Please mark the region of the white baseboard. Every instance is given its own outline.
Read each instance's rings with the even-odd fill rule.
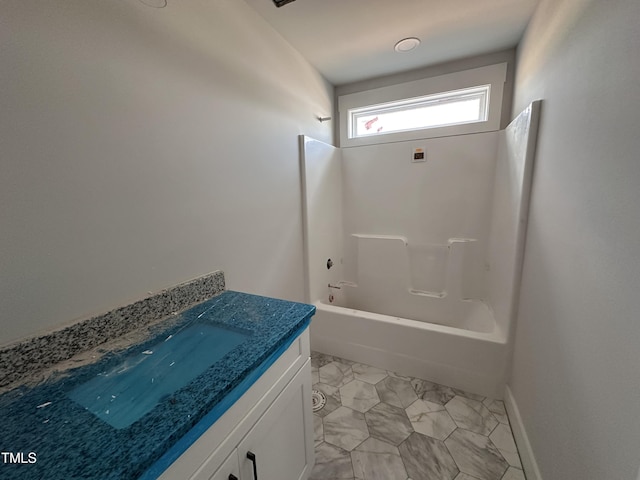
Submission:
[[[504,395],[504,401],[514,437],[521,459],[523,467],[527,480],[542,480],[542,478],[530,443],[517,405],[509,386],[510,385],[506,385]]]

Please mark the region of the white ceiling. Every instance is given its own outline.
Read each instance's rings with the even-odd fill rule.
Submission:
[[[249,4],[333,84],[339,85],[512,47],[518,43],[538,0],[297,0],[277,9],[271,0],[244,0]],[[417,49],[406,53],[396,53],[393,47],[398,40],[412,36],[420,38],[421,42]]]

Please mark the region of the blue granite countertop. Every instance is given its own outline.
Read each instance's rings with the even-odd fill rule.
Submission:
[[[61,373],[36,386],[17,388],[0,396],[0,451],[12,453],[13,458],[0,458],[0,479],[131,479],[156,477],[223,413],[295,339],[309,324],[316,308],[309,305],[230,291],[226,292],[186,310],[172,326],[149,339],[119,352],[108,354],[95,363]],[[125,358],[146,352],[149,348],[197,323],[206,323],[242,333],[247,337],[184,387],[164,397],[150,411],[126,427],[116,429],[70,398],[70,393],[97,376],[121,364]]]

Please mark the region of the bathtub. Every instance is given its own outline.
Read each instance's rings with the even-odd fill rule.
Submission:
[[[358,310],[321,301],[314,303],[317,309],[311,325],[311,341],[313,350],[367,364],[408,376],[417,377],[493,398],[502,398],[507,375],[508,346],[507,337],[497,325],[489,308],[482,301],[465,301],[461,310],[464,314],[455,327]]]
[[[301,135],[300,140],[303,217],[305,299],[318,308],[311,324],[311,345],[314,350],[494,398],[502,398],[509,368],[514,335],[540,104],[539,100],[520,113],[503,132],[423,140],[434,153],[432,160],[419,166],[401,160],[411,148],[422,144],[401,143],[340,149]]]

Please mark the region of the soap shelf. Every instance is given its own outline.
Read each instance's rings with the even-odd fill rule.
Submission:
[[[412,295],[440,299],[446,298],[449,294],[457,298],[464,267],[464,259],[466,246],[478,241],[474,238],[462,237],[451,237],[442,243],[411,243],[407,237],[402,235],[388,235],[355,233],[350,236],[355,240],[356,258],[353,274],[353,282],[342,281],[332,284],[338,287],[345,285],[380,291],[387,288],[396,288],[399,284],[406,286],[408,292]]]

